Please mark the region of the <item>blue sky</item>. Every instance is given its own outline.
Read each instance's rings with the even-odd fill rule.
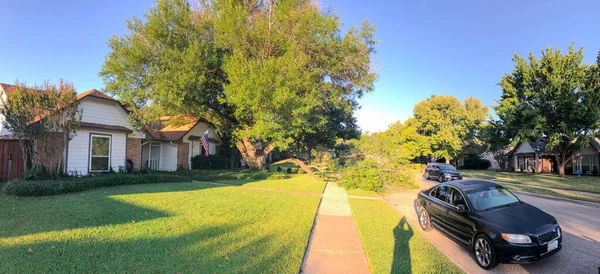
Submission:
[[[533,52],[537,54],[547,46],[566,48],[573,42],[583,47],[587,62],[594,62],[600,46],[600,16],[596,15],[600,7],[600,0],[577,0],[569,1],[539,0],[517,1],[512,0],[466,1],[427,0],[421,1],[369,1],[319,0],[321,6],[332,6],[346,26],[359,24],[366,17],[377,27],[376,38],[381,41],[373,60],[374,69],[381,75],[374,92],[361,99],[362,108],[357,114],[361,128],[370,131],[384,130],[392,122],[406,119],[411,113],[414,104],[435,94],[451,94],[462,100],[470,95],[479,98],[487,105],[493,105],[502,92],[495,85],[505,73],[512,69],[511,57],[516,53],[523,55]],[[136,16],[140,17],[155,2],[150,0],[112,0],[96,1],[62,0],[53,1],[39,0],[8,1],[0,0],[3,12],[0,18],[0,82],[11,83],[16,79],[32,84],[48,80],[55,82],[61,77],[73,82],[80,92],[103,87],[102,80],[97,76],[108,50],[106,43],[113,33],[119,35],[126,32],[125,20]]]

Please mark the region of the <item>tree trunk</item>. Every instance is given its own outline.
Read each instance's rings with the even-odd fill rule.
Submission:
[[[450,160],[447,156],[445,159],[445,163],[448,164],[450,164]]]
[[[557,151],[556,150],[554,154],[558,169],[560,178],[565,176],[565,169],[566,161],[563,161],[565,160],[560,158],[562,158]],[[562,152],[561,154],[563,154]]]
[[[310,165],[311,162],[311,157],[313,148],[312,145],[307,145],[307,160]]]
[[[249,138],[243,138],[235,142],[236,146],[249,167],[252,168],[262,168],[264,158],[274,149],[270,146],[265,146],[263,145],[262,149],[257,149],[253,143],[251,142]]]

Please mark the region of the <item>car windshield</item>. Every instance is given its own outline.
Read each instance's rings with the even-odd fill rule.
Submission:
[[[456,168],[454,166],[447,164],[439,164],[439,168],[442,170],[447,171],[456,171]]]
[[[485,188],[475,190],[473,191],[467,192],[467,196],[475,210],[478,211],[492,210],[493,209],[511,205],[519,202],[518,198],[504,188],[500,186],[493,186]]]

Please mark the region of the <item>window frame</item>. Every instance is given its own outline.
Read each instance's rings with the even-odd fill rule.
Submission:
[[[101,173],[110,172],[110,171],[112,167],[111,163],[112,161],[112,135],[110,134],[92,133],[90,133],[89,141],[88,162],[88,172],[93,173]],[[92,153],[92,149],[93,139],[96,138],[105,138],[109,140],[108,155],[109,156],[93,156]],[[93,170],[92,167],[92,158],[94,157],[107,157],[108,159],[108,163],[107,170]]]

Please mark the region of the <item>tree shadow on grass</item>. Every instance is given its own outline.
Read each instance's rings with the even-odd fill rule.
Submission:
[[[300,263],[303,250],[284,244],[272,233],[248,233],[244,227],[251,224],[232,221],[226,225],[211,225],[196,229],[188,233],[173,236],[165,235],[143,235],[139,237],[124,237],[118,240],[86,239],[66,242],[61,240],[30,244],[20,244],[0,249],[0,257],[4,259],[0,267],[0,272],[20,273],[37,272],[53,272],[66,273],[93,272],[110,273],[129,272],[178,273],[182,272],[225,273],[262,273],[266,272],[283,273],[297,272]]]
[[[111,196],[183,191],[193,191],[218,187],[214,185],[187,183],[179,183],[175,184],[165,184],[131,185],[105,188],[72,194],[42,197],[0,197],[0,239],[27,235],[31,234],[81,228],[87,228],[144,221],[171,216],[169,213],[124,202]]]
[[[392,267],[391,273],[411,273],[412,271],[411,258],[409,242],[414,234],[413,230],[407,222],[405,217],[403,217],[393,231],[395,240]]]

